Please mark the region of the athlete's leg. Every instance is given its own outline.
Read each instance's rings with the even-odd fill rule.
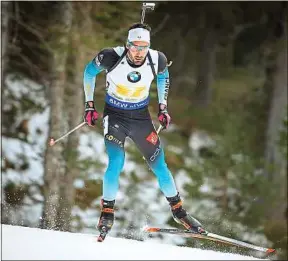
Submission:
[[[167,166],[165,159],[164,151],[161,145],[160,140],[153,125],[151,119],[145,120],[134,120],[135,122],[131,131],[130,136],[141,152],[142,153],[151,169],[156,176],[161,190],[166,197],[173,197],[177,195],[177,191],[173,176]]]
[[[166,164],[165,159],[164,153],[159,137],[156,132],[151,120],[140,120],[137,124],[133,124],[133,128],[130,136],[136,144],[144,156],[151,169],[154,173],[158,179],[159,184],[160,188],[170,204],[173,217],[177,223],[180,223],[188,229],[190,229],[198,233],[206,233],[200,222],[188,214],[186,210],[182,206],[182,201],[180,196],[177,191],[173,177]]]
[[[125,123],[120,118],[115,115],[105,115],[103,119],[104,134],[106,150],[108,155],[108,160],[109,160],[107,168],[103,178],[103,193],[101,203],[101,213],[97,227],[100,232],[105,228],[106,231],[108,231],[112,228],[114,221],[114,207],[116,195],[119,187],[119,177],[123,167],[124,163],[125,155],[124,148],[124,144],[126,136]]]
[[[124,145],[125,140],[126,136],[126,129],[123,122],[120,118],[115,115],[106,115],[103,119],[104,135],[106,151],[108,155],[108,165],[105,173],[103,179],[103,199],[110,201],[115,200],[116,196],[119,186],[119,177],[124,165],[125,156]]]

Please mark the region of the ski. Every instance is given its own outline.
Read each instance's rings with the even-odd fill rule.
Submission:
[[[248,243],[234,239],[222,236],[212,233],[206,231],[206,233],[201,234],[188,230],[171,228],[166,228],[146,227],[148,228],[144,228],[145,232],[156,232],[180,235],[183,236],[209,240],[219,242],[226,244],[228,244],[239,247],[242,247],[262,252],[267,254],[271,254],[275,252],[275,249],[271,248],[267,248],[258,246]]]

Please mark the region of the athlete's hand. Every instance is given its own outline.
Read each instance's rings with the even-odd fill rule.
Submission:
[[[89,101],[85,103],[85,110],[84,119],[86,123],[90,126],[95,126],[97,120],[99,116],[99,115],[94,106],[94,102],[93,101]]]
[[[158,119],[160,123],[163,127],[163,129],[168,129],[169,125],[171,121],[171,118],[167,110],[167,106],[163,104],[159,104],[159,108]]]

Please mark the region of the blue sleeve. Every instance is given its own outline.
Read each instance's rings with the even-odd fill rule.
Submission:
[[[85,94],[85,102],[89,101],[93,101],[94,92],[96,80],[97,73],[98,74],[105,69],[101,66],[98,66],[94,61],[90,61],[86,66],[84,70],[83,81],[84,90]]]
[[[157,84],[158,100],[159,104],[165,104],[167,107],[168,91],[169,93],[170,82],[168,68],[166,67],[164,71],[160,73],[157,74]]]

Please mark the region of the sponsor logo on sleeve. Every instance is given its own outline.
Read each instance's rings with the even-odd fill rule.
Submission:
[[[164,99],[167,100],[168,98],[168,94],[170,83],[169,78],[166,78],[165,83],[165,88],[164,93],[165,91],[164,95]]]

